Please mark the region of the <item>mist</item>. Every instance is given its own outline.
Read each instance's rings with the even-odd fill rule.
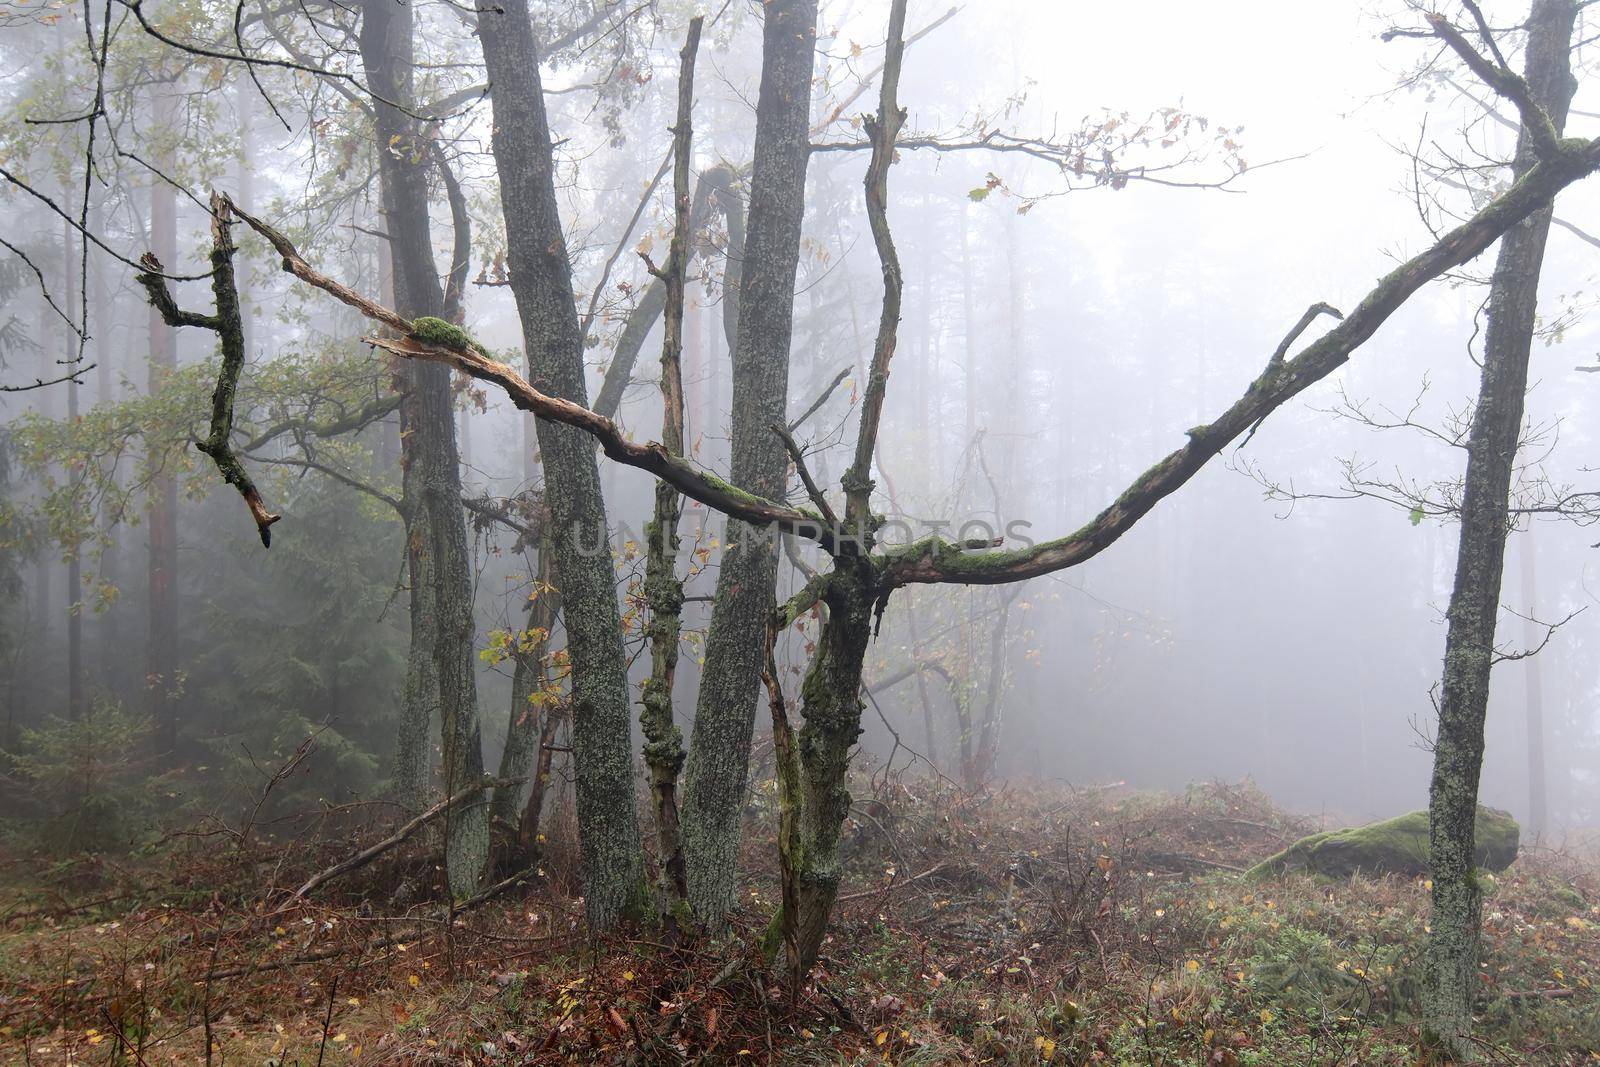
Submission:
[[[0,738],[0,845],[8,897],[87,900],[117,882],[104,863],[206,864],[192,884],[248,885],[283,914],[318,894],[273,897],[419,815],[425,825],[325,904],[416,916],[427,900],[526,911],[574,939],[604,937],[645,885],[673,946],[814,912],[807,888],[830,879],[819,921],[849,924],[851,895],[917,874],[930,895],[955,859],[924,848],[968,822],[1025,837],[988,854],[1016,857],[1087,834],[1063,865],[1119,856],[1105,827],[1159,810],[1177,826],[1218,804],[1268,835],[1119,861],[1195,853],[1180,882],[1244,870],[1306,833],[1433,810],[1433,876],[1412,896],[1441,910],[1455,722],[1482,751],[1467,798],[1517,820],[1530,901],[1564,880],[1530,860],[1589,864],[1600,821],[1600,630],[1596,630],[1597,188],[1577,161],[1600,109],[1587,4],[1183,4],[822,2],[718,3],[357,4],[140,5],[0,6],[0,358],[4,723]],[[1508,493],[1475,490],[1503,330],[1518,277],[1534,300]],[[848,926],[809,931],[785,928],[792,1027],[820,1032]],[[1416,942],[1431,993],[1384,1024],[1460,1053],[1442,955]],[[1569,5],[1571,103],[1523,102],[1543,91],[1531,26]],[[1446,644],[1477,580],[1498,603],[1488,645]],[[1508,1048],[1542,1037],[1579,1063],[1587,1033],[1541,1017],[1491,1037]],[[1068,1062],[1071,1025],[1018,1037],[994,1023],[1005,1054]],[[439,1031],[474,1062],[539,1062],[545,1051]],[[798,1037],[717,1044],[704,1055],[804,1062]],[[1494,662],[1477,720],[1453,670],[1469,652]],[[816,32],[809,77],[771,29],[787,17]],[[1496,259],[1551,210],[1530,274]],[[76,1039],[18,1009],[7,1022],[65,1055]],[[605,1038],[642,1063],[669,1057],[626,1026]],[[1475,529],[1502,531],[1504,562],[1464,550]],[[218,256],[232,264],[239,315],[215,301]],[[1561,979],[1553,1005],[1581,1016],[1594,995]],[[868,161],[883,157],[887,213],[874,217]],[[226,440],[250,487],[196,446]],[[231,336],[243,355],[216,438]],[[1595,897],[1579,895],[1573,938],[1592,937]],[[367,1035],[374,1062],[424,1061]],[[857,1005],[862,1050],[872,1052],[877,1016]],[[1061,967],[1095,949],[1063,932]],[[40,873],[91,854],[97,874]],[[555,397],[613,421],[550,412]],[[883,143],[885,100],[906,109]],[[1488,85],[1466,55],[1511,78]]]

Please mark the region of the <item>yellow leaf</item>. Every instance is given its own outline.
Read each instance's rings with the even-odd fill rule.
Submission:
[[[1274,1021],[1275,1017],[1274,1013],[1269,1009],[1262,1008],[1260,1012],[1260,1018],[1263,1025],[1269,1025]]]
[[[408,978],[408,984],[413,988],[420,986],[420,980],[419,976],[415,974],[411,974]]]

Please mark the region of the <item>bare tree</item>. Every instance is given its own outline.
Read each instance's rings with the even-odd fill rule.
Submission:
[[[1456,574],[1448,611],[1448,627],[1429,807],[1433,913],[1429,936],[1423,1000],[1424,1027],[1427,1038],[1455,1059],[1472,1060],[1472,1001],[1480,986],[1478,966],[1482,896],[1476,877],[1475,834],[1486,716],[1509,515],[1509,494],[1522,421],[1539,280],[1553,209],[1546,203],[1504,234],[1493,274],[1480,391],[1468,438]],[[1512,173],[1520,184],[1563,147],[1561,136],[1573,90],[1569,51],[1578,5],[1574,0],[1535,0],[1529,18],[1524,77],[1508,69],[1476,6],[1469,4],[1493,59],[1485,58],[1440,15],[1429,15],[1432,27],[1479,77],[1516,106],[1522,121]]]

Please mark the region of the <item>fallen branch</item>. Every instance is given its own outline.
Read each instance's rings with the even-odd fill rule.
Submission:
[[[481,795],[487,788],[498,788],[523,782],[525,778],[499,780],[487,777],[441,801],[404,824],[387,838],[314,875],[298,888],[277,910],[281,910],[328,882],[363,866],[407,840],[424,826],[435,820],[470,798]]]
[[[946,868],[947,863],[941,862],[931,868],[900,882],[895,882],[882,887],[841,895],[836,899],[836,903],[842,903],[871,897],[880,896],[896,889],[903,888],[941,872]]]

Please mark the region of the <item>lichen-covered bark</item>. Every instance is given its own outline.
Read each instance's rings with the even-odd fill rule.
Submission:
[[[864,122],[873,147],[865,182],[867,212],[882,270],[884,292],[852,464],[841,480],[846,495],[844,523],[864,544],[842,539],[834,554],[834,569],[821,583],[820,597],[827,614],[803,683],[801,710],[806,722],[795,735],[782,710],[781,688],[772,665],[770,631],[767,639],[765,673],[771,699],[780,788],[780,850],[783,898],[778,927],[788,951],[792,980],[797,987],[818,957],[840,881],[839,839],[851,805],[848,780],[851,751],[860,734],[862,669],[865,651],[888,593],[870,543],[878,521],[871,513],[871,464],[898,334],[902,289],[901,268],[887,219],[887,177],[894,158],[896,137],[906,114],[897,101],[907,0],[893,0],[889,14],[885,61],[877,115]],[[818,507],[826,511],[826,502],[816,493]],[[792,613],[787,605],[780,622]]]
[[[860,684],[866,648],[871,636],[877,587],[875,565],[865,557],[840,558],[828,581],[823,600],[828,612],[802,686],[801,711],[805,723],[793,736],[780,739],[780,849],[784,888],[780,928],[793,977],[800,980],[816,961],[838,891],[841,871],[839,848],[842,829],[852,803],[848,780],[850,753],[861,732]],[[775,723],[775,736],[786,729]]]
[[[544,464],[556,568],[562,592],[572,674],[573,747],[577,807],[584,868],[586,914],[592,931],[604,931],[648,904],[633,787],[629,694],[610,552],[585,547],[606,544],[606,517],[594,447],[581,430],[541,419],[537,431]],[[586,405],[587,393],[571,274],[555,191],[553,151],[539,75],[539,65],[526,0],[478,3],[480,36],[491,87],[493,144],[507,229],[510,281],[525,339],[532,385],[548,394]]]
[[[1508,525],[1510,484],[1522,420],[1538,284],[1551,215],[1547,205],[1505,232],[1492,278],[1480,391],[1469,437],[1456,573],[1448,614],[1447,638],[1430,795],[1430,864],[1434,883],[1423,995],[1424,1029],[1427,1039],[1447,1055],[1463,1061],[1475,1058],[1471,1039],[1472,1001],[1480,985],[1478,959],[1482,901],[1475,866],[1475,816],[1484,745],[1484,730]],[[1577,5],[1571,0],[1535,0],[1530,18],[1525,70],[1535,101],[1545,110],[1559,135],[1572,94],[1569,49]],[[1536,162],[1532,136],[1526,126],[1519,139],[1514,172],[1520,179]]]
[[[402,498],[408,513],[408,565],[411,584],[412,630],[396,772],[397,793],[415,806],[427,791],[428,721],[433,706],[439,707],[446,793],[452,794],[483,775],[474,675],[472,589],[456,447],[453,404],[448,367],[419,363],[403,365],[397,376],[407,398],[401,409],[403,455]],[[410,6],[382,0],[366,0],[362,7],[361,54],[372,90],[381,197],[394,270],[395,301],[401,314],[409,318],[440,315],[445,301],[433,255],[426,168],[429,160],[414,120],[402,108],[412,97],[413,16]],[[468,897],[479,888],[488,860],[488,811],[485,803],[472,803],[451,812],[446,835],[447,876],[453,896]]]
[[[680,642],[683,583],[677,574],[681,496],[668,482],[657,480],[653,516],[647,528],[647,558],[644,590],[649,613],[647,632],[652,668],[643,688],[640,720],[645,738],[644,751],[657,834],[660,891],[670,932],[676,929],[687,892],[677,791],[679,774],[685,759],[682,735],[674,720],[673,692]],[[664,337],[660,364],[663,413],[662,444],[672,456],[684,455],[684,394],[681,365],[683,323],[691,221],[689,177],[692,136],[693,77],[703,18],[692,18],[682,54],[676,122],[674,128],[674,227],[666,266],[655,272],[664,289]]]
[[[785,449],[771,428],[786,416],[793,305],[809,148],[810,85],[814,65],[817,0],[773,0],[765,5],[762,78],[759,91],[746,238],[738,283],[738,327],[732,358],[731,481],[740,488],[770,499],[782,499],[787,465]],[[721,563],[685,777],[682,831],[691,903],[697,916],[714,928],[721,926],[736,897],[737,857],[766,618],[774,606],[776,547],[757,535],[740,551],[740,524],[730,521]]]

